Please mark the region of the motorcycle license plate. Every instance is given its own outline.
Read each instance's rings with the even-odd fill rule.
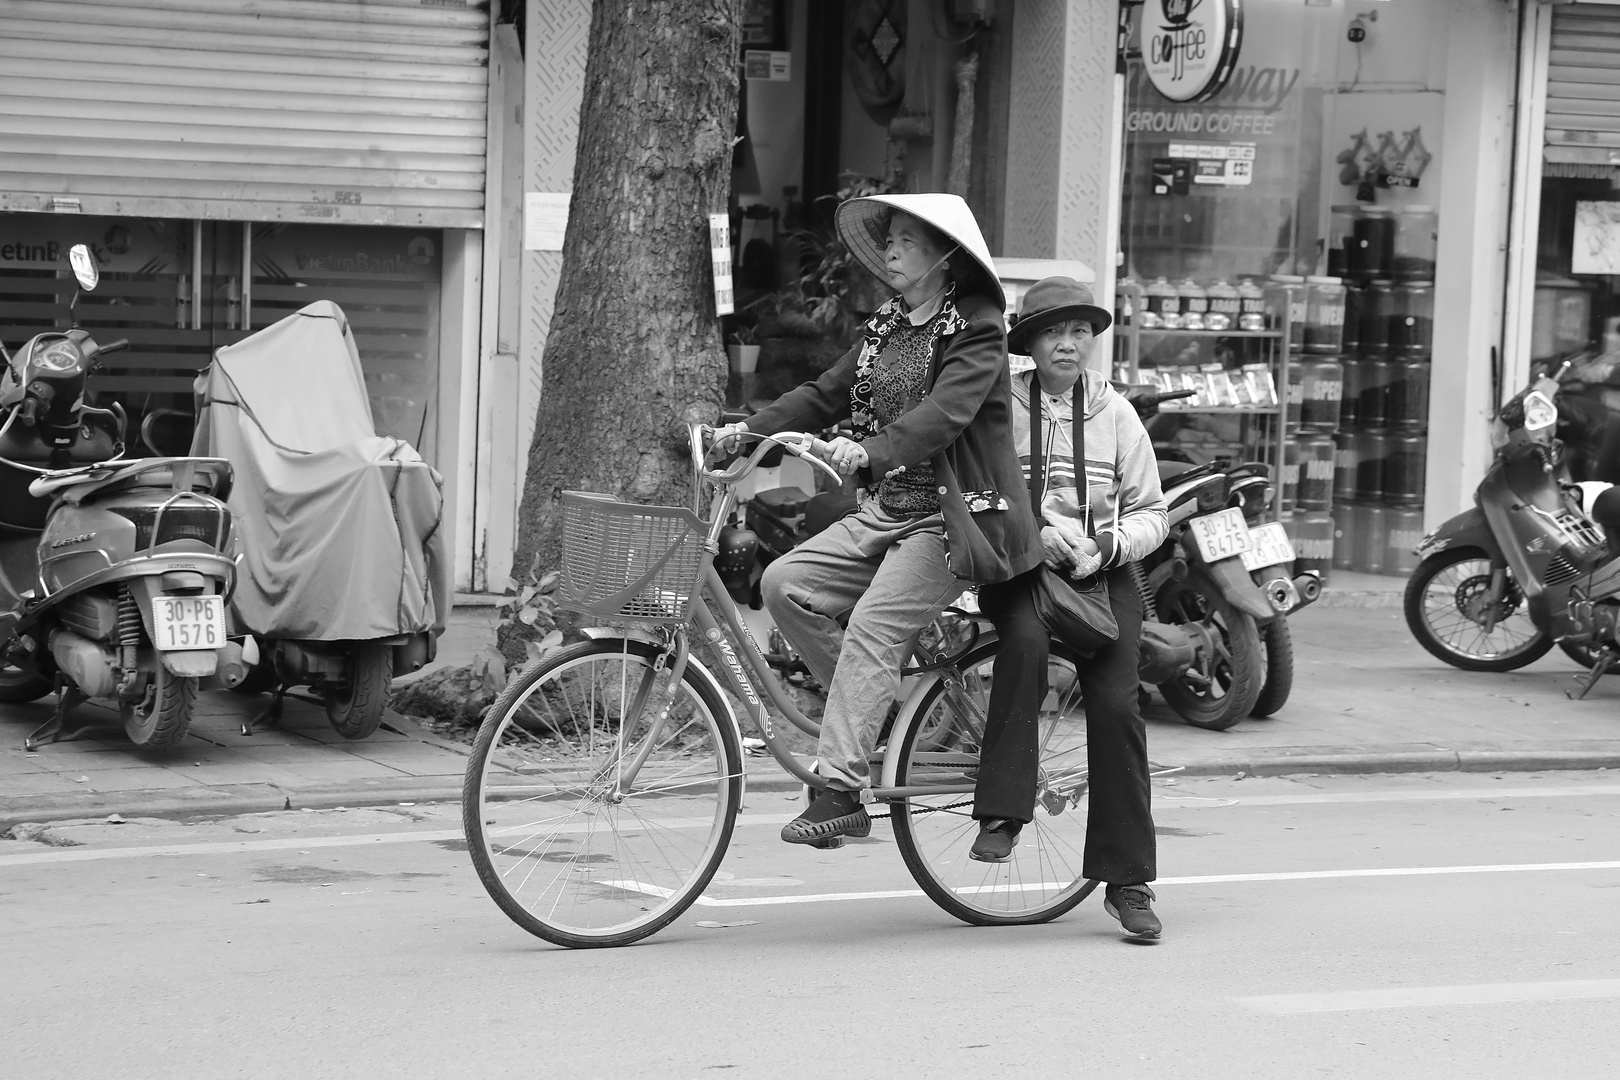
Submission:
[[[154,646],[161,651],[217,649],[225,643],[224,599],[217,595],[197,595],[193,596],[157,596],[152,599]]]
[[[1214,562],[1244,553],[1249,550],[1251,543],[1248,526],[1241,510],[1233,507],[1211,514],[1192,518],[1190,524],[1200,554],[1205,562]]]
[[[1282,524],[1274,522],[1250,530],[1251,548],[1242,555],[1244,567],[1251,571],[1294,561],[1296,554]]]

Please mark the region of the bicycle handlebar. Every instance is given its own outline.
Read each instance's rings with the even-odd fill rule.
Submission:
[[[835,483],[842,485],[844,478],[817,454],[824,452],[828,444],[806,433],[784,432],[769,434],[754,432],[739,432],[733,437],[738,439],[751,437],[760,441],[747,458],[736,461],[728,468],[721,470],[705,468],[705,462],[716,447],[712,444],[705,450],[704,441],[713,436],[716,429],[708,424],[689,423],[688,427],[695,471],[703,478],[718,484],[735,484],[752,471],[773,445],[779,446],[827,474]]]

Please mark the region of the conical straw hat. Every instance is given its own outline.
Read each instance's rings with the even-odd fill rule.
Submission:
[[[983,281],[977,288],[965,288],[967,283],[958,283],[958,293],[981,292],[995,302],[1000,311],[1006,308],[1005,296],[987,246],[972,211],[960,196],[941,193],[880,195],[849,199],[838,206],[835,219],[840,238],[860,264],[887,285],[884,254],[887,220],[893,210],[900,210],[938,229],[975,261],[981,270]]]

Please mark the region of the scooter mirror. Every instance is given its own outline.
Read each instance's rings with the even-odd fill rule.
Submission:
[[[76,244],[70,249],[69,257],[72,268],[81,288],[85,291],[94,291],[99,281],[99,271],[94,259],[86,245]]]

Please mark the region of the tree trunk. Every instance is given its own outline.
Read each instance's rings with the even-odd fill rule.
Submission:
[[[543,355],[543,387],[527,466],[514,567],[520,579],[534,566],[541,573],[560,564],[560,506],[556,497],[564,488],[604,492],[635,502],[680,505],[690,502],[690,470],[684,421],[716,421],[723,398],[727,364],[714,313],[708,214],[726,210],[738,96],[739,0],[596,0],[592,16],[573,190],[555,312]]]

